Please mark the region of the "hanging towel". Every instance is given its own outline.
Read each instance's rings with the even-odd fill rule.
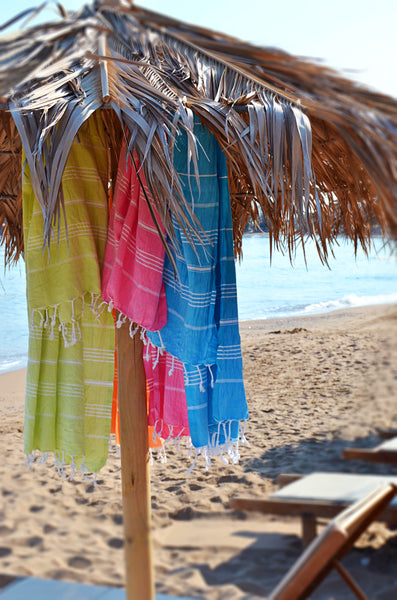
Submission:
[[[186,396],[185,392],[183,364],[177,359],[164,350],[160,354],[160,350],[147,340],[144,349],[144,364],[149,396],[148,424],[153,427],[153,432],[165,440],[189,436],[189,425],[187,413]]]
[[[117,335],[115,332],[115,352],[114,371],[113,384],[112,407],[111,430],[111,434],[115,435],[116,446],[120,446],[120,417],[119,412],[118,389],[118,364],[117,341]],[[117,317],[116,312],[113,308],[112,312],[114,321],[116,328]]]
[[[239,423],[249,418],[243,381],[241,347],[238,324],[236,280],[233,247],[233,235],[226,159],[215,138],[195,117],[194,131],[197,141],[198,182],[193,166],[189,165],[186,134],[182,132],[176,141],[174,165],[183,186],[185,197],[188,201],[203,230],[201,234],[202,244],[198,235],[193,235],[193,247],[175,218],[173,222],[176,238],[175,243],[170,242],[179,274],[176,278],[169,258],[165,257],[164,276],[167,304],[167,324],[158,332],[146,332],[153,345],[164,349],[183,363],[185,374],[185,387],[188,410],[189,427],[193,445],[208,456],[227,451],[236,459],[237,449],[232,447],[239,437]]]
[[[130,155],[125,144],[121,152],[113,202],[109,225],[109,232],[104,264],[102,288],[102,297],[133,322],[141,326],[155,331],[164,326],[167,318],[165,293],[162,279],[165,251],[160,237],[152,218],[145,196],[150,197],[144,177],[143,171],[139,169],[139,176],[144,186],[143,190]],[[134,156],[135,165],[140,169],[140,164],[135,152]]]
[[[120,417],[118,395],[118,377],[117,354],[117,349],[116,347],[115,356],[115,363],[113,387],[112,417],[111,424],[111,433],[115,435],[115,441],[117,446],[120,446]],[[149,448],[158,448],[162,446],[162,441],[156,434],[155,427],[149,424],[148,429]],[[147,400],[148,412],[149,408],[150,394],[148,381],[146,386],[147,390]]]
[[[107,198],[107,155],[102,123],[95,113],[81,128],[72,145],[63,176],[62,183],[67,231],[63,217],[59,218],[50,247],[43,250],[43,215],[32,189],[28,167],[25,168],[23,180],[23,208],[29,330],[29,347],[25,409],[25,451],[29,456],[36,450],[54,453],[61,469],[65,462],[82,471],[97,472],[106,462],[110,430],[114,365],[114,328],[113,317],[101,299],[101,271],[105,251],[108,219]]]

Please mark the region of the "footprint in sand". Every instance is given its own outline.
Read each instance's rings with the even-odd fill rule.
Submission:
[[[72,568],[79,569],[85,569],[91,566],[91,561],[81,556],[72,556],[67,562],[68,566]]]
[[[244,478],[239,478],[239,476],[237,475],[227,475],[219,477],[218,482],[218,484],[231,483],[236,483],[240,481],[243,481]]]
[[[203,489],[203,486],[193,483],[189,485],[190,490],[193,491],[198,491]]]
[[[74,500],[75,500],[75,503],[81,505],[86,504],[90,501],[87,498],[76,496]]]
[[[179,486],[175,485],[173,485],[166,488],[167,493],[168,492],[174,492],[178,490],[179,490]]]
[[[13,529],[5,525],[1,525],[3,526],[0,526],[0,535],[7,535],[13,532]]]
[[[37,513],[43,510],[44,508],[44,506],[40,505],[33,505],[29,507],[29,511],[33,513]]]
[[[12,549],[7,547],[0,547],[0,558],[3,558],[10,555],[12,553]]]
[[[175,520],[190,520],[194,517],[195,513],[191,507],[192,506],[186,506],[182,508],[173,512],[169,512],[169,517]]]
[[[210,502],[217,503],[222,503],[223,501],[221,497],[219,496],[214,496],[210,498]]]
[[[33,536],[29,538],[25,542],[28,547],[35,547],[39,545],[43,542],[43,538],[42,538],[38,536]]]
[[[112,516],[112,521],[113,519],[114,524],[118,525],[122,525],[123,523],[123,516],[119,514]]]
[[[109,547],[110,547],[114,549],[119,549],[123,548],[124,544],[124,543],[123,539],[119,538],[110,538],[107,543]]]

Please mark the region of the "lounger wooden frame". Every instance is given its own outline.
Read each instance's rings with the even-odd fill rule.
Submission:
[[[351,548],[359,537],[387,506],[391,501],[397,492],[397,487],[391,484],[387,484],[372,491],[366,496],[347,508],[329,523],[319,536],[310,544],[270,596],[268,600],[302,600],[310,594],[328,574],[334,567],[360,600],[367,600],[364,593],[339,561]]]
[[[291,497],[278,497],[276,493],[268,498],[261,499],[241,498],[233,498],[230,503],[231,508],[236,510],[260,512],[264,514],[273,514],[288,517],[298,517],[301,519],[302,531],[302,539],[304,548],[310,544],[317,534],[317,525],[319,520],[329,520],[334,518],[346,508],[351,505],[353,501],[345,498],[340,498],[337,502],[324,499],[322,500],[297,497],[291,492]],[[382,512],[378,515],[377,519],[395,527],[397,524],[397,505],[386,506]],[[295,474],[282,474],[276,479],[279,486],[285,488],[296,481],[300,480],[304,481],[306,476]],[[394,484],[397,484],[394,477]]]
[[[320,535],[316,537],[292,567],[269,597],[268,600],[306,600],[310,594],[328,574],[334,567],[359,600],[368,600],[365,594],[340,562],[343,557],[351,548],[370,523],[374,521],[387,507],[397,492],[397,486],[390,484],[385,484],[374,489],[363,498],[346,508],[327,525]]]
[[[382,463],[392,465],[397,465],[397,436],[383,442],[377,446],[371,449],[361,448],[347,448],[342,451],[342,455],[344,459],[359,460],[374,463]]]

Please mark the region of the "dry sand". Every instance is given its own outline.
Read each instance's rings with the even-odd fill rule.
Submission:
[[[229,500],[234,496],[264,497],[276,488],[275,479],[282,472],[307,473],[316,470],[397,474],[397,468],[341,460],[341,449],[349,445],[373,446],[379,443],[378,430],[397,429],[397,306],[391,305],[340,311],[320,316],[241,323],[246,387],[251,418],[247,433],[251,447],[242,449],[240,465],[232,467],[216,461],[208,473],[200,463],[191,476],[185,476],[188,463],[169,446],[167,465],[155,463],[152,468],[152,489],[154,552],[157,592],[214,600],[264,599],[301,551],[299,521],[291,518],[282,519],[261,515],[244,516],[229,510]],[[123,539],[119,457],[113,451],[106,466],[100,474],[98,487],[80,480],[66,481],[45,464],[27,471],[22,450],[23,401],[25,380],[24,370],[0,376],[0,574],[27,575],[115,586],[123,585]],[[397,533],[377,522],[360,540],[345,562],[358,577],[371,599],[388,600],[397,598]],[[313,600],[348,599],[353,597],[335,573],[313,594]]]

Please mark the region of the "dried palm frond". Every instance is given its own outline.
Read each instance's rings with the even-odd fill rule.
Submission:
[[[260,212],[268,223],[272,243],[292,252],[296,241],[310,235],[315,238],[320,256],[326,260],[328,246],[340,232],[367,249],[373,225],[378,225],[383,233],[397,237],[397,101],[370,91],[317,64],[273,49],[261,48],[133,6],[110,6],[103,2],[74,13],[64,13],[61,21],[37,27],[0,38],[0,93],[6,96],[4,107],[11,111],[27,155],[34,188],[45,215],[45,238],[49,242],[53,223],[61,210],[59,196],[62,173],[73,138],[84,121],[101,106],[108,122],[109,146],[118,152],[123,135],[127,136],[138,155],[160,218],[172,238],[171,213],[175,215],[189,236],[200,234],[192,231],[192,218],[172,163],[173,150],[181,128],[187,132],[194,174],[196,142],[193,132],[193,112],[213,132],[227,155],[236,252],[240,253],[242,233],[249,218],[255,223]]]
[[[21,144],[18,132],[12,119],[9,113],[2,111],[0,113],[0,245],[5,245],[5,264],[11,264],[17,261],[23,250],[22,211],[21,178]]]

